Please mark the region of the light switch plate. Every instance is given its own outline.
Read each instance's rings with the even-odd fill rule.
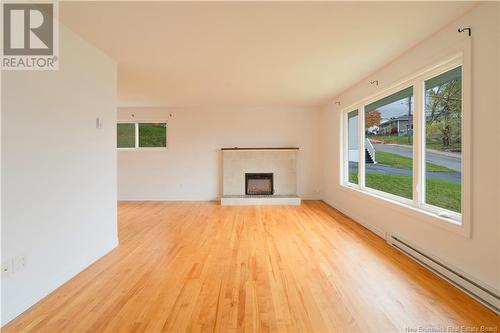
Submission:
[[[18,256],[20,257],[15,257],[12,262],[12,272],[15,273],[20,271],[24,269],[26,265],[26,257],[22,256]]]

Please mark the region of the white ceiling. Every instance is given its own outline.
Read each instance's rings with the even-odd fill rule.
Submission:
[[[62,2],[60,6],[61,21],[113,58],[118,62],[118,94],[120,106],[170,106],[174,107],[217,106],[317,105],[328,100],[470,9],[474,4],[464,2],[254,2]]]

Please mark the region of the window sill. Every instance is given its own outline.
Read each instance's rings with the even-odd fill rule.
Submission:
[[[401,201],[394,200],[359,188],[344,184],[340,184],[341,190],[350,194],[354,194],[364,200],[369,199],[374,201],[378,204],[382,204],[385,208],[393,210],[419,221],[423,221],[434,226],[436,226],[464,237],[470,239],[470,230],[465,223],[453,219],[440,216],[433,212],[422,209],[408,204]]]
[[[139,148],[118,148],[116,149],[120,152],[123,151],[166,151],[167,149],[167,147],[151,147],[149,148],[145,147],[141,147]]]

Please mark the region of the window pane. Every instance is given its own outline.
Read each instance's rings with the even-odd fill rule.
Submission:
[[[365,186],[409,199],[413,198],[412,186],[413,172],[413,86],[379,100],[365,107]]]
[[[359,152],[358,125],[358,110],[356,110],[348,113],[348,122],[347,126],[348,138],[348,181],[354,184],[358,184],[358,164]]]
[[[135,124],[132,123],[128,124],[123,123],[121,124],[117,124],[117,147],[120,148],[134,148],[135,146]]]
[[[458,67],[452,70],[430,79],[425,82],[425,137],[426,141],[425,158],[426,163],[425,176],[425,202],[431,205],[461,213],[461,202],[462,142],[462,68]]]
[[[139,123],[139,147],[166,147],[166,123]]]

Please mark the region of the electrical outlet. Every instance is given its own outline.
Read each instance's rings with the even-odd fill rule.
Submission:
[[[17,256],[19,257],[15,257],[12,262],[12,272],[15,273],[16,273],[24,269],[26,265],[26,257],[24,256]]]
[[[2,277],[4,278],[9,276],[12,272],[12,260],[6,260],[8,261],[3,261],[1,267],[2,273]]]

